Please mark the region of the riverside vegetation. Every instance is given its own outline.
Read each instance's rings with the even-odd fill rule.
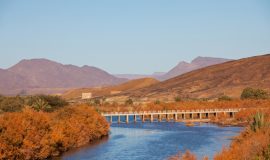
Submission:
[[[46,159],[58,156],[62,153],[73,148],[79,147],[108,135],[109,130],[109,126],[105,119],[97,113],[95,109],[86,105],[65,106],[68,104],[65,101],[58,97],[50,96],[38,96],[36,97],[1,97],[0,106],[1,106],[2,114],[0,114],[0,159]]]
[[[240,122],[245,122],[246,129],[239,135],[235,137],[231,144],[229,148],[223,148],[223,150],[215,155],[214,160],[270,160],[270,116],[269,93],[263,90],[259,89],[245,88],[242,93],[241,98],[244,101],[250,101],[248,108],[250,105],[254,105],[253,107],[239,112],[236,115],[235,121]],[[197,160],[196,155],[192,154],[188,149],[185,153],[180,153],[180,152],[176,155],[169,157],[169,160]],[[202,159],[207,160],[209,157],[205,157]]]
[[[103,117],[97,112],[126,111],[137,111],[191,109],[231,108],[246,108],[235,115],[235,118],[227,121],[227,117],[218,115],[218,119],[212,119],[212,123],[225,122],[228,124],[241,124],[247,127],[245,131],[235,138],[229,148],[225,148],[213,158],[217,160],[266,159],[270,159],[270,105],[269,94],[260,90],[248,88],[244,90],[240,99],[234,99],[224,96],[215,101],[208,101],[204,99],[193,99],[183,100],[177,96],[175,103],[165,103],[158,101],[143,105],[133,105],[131,98],[125,105],[111,104],[103,104],[96,100],[99,103],[91,104],[92,107],[86,104],[73,105],[71,106],[61,98],[56,96],[46,96],[42,95],[36,96],[18,97],[0,97],[0,159],[45,159],[58,156],[62,153],[73,148],[79,147],[108,135],[109,129],[109,125]],[[185,153],[180,153],[169,158],[175,160],[181,159],[186,160],[195,160],[197,157],[188,151]]]

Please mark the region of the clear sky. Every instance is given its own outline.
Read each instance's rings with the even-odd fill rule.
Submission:
[[[42,1],[34,0],[0,0],[0,68],[8,68],[22,59],[41,58],[46,58],[66,64],[72,64],[80,66],[84,64],[101,68],[111,73],[151,73],[157,71],[167,71],[177,64],[181,60],[189,61],[198,56],[207,56],[231,58],[239,58],[270,53],[270,0],[167,0],[71,0],[46,0]]]

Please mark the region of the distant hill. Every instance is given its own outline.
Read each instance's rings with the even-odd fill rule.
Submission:
[[[70,88],[87,87],[100,86],[113,85],[121,83],[126,81],[126,79],[118,78],[98,68],[94,67],[87,66],[79,67],[72,65],[65,65],[52,61],[45,59],[34,59],[30,60],[23,60],[18,63],[10,68],[5,70],[1,69],[0,72],[0,94],[17,94],[21,92],[25,92],[42,88],[46,88],[48,90],[58,88]]]
[[[119,78],[123,78],[131,80],[144,78],[148,78],[152,76],[151,75],[137,74],[115,74],[114,76],[118,77]]]
[[[183,61],[179,62],[179,64],[173,68],[168,72],[165,74],[158,77],[159,80],[166,80],[183,74],[194,70],[209,66],[222,63],[229,61],[231,61],[231,59],[216,58],[210,57],[197,57],[190,63]]]
[[[108,96],[121,93],[130,91],[146,87],[159,83],[160,82],[155,79],[151,78],[144,78],[140,79],[132,80],[129,81],[118,85],[106,87],[96,88],[87,88],[75,89],[65,92],[62,96],[63,98],[68,99],[80,99],[83,92],[84,93],[92,93],[93,97]]]
[[[161,76],[167,73],[163,72],[155,72],[152,74],[147,75],[145,74],[115,74],[114,76],[118,77],[119,78],[125,78],[131,80],[135,79],[148,78],[153,78],[157,79]]]
[[[209,66],[226,62],[231,61],[233,60],[229,59],[220,58],[208,57],[200,57],[200,56],[196,58],[189,63],[184,61],[179,62],[176,66],[166,73],[167,72],[156,72],[152,74],[147,75],[135,74],[117,74],[114,76],[121,78],[131,79],[148,78],[154,78],[159,80],[162,81],[178,76],[191,71]]]
[[[239,97],[242,91],[246,87],[253,87],[257,88],[270,89],[270,55],[262,55],[264,56],[259,56],[241,59],[211,66],[200,69],[187,73],[157,84],[141,89],[126,93],[121,96],[137,98],[163,99],[168,99],[173,100],[177,96],[183,97],[198,98],[207,98],[211,97],[213,98],[218,97],[222,95],[227,95],[233,97]]]

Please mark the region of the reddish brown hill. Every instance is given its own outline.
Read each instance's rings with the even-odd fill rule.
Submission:
[[[107,96],[108,96],[121,93],[130,91],[146,87],[159,83],[160,82],[155,79],[151,78],[143,78],[141,79],[131,80],[122,84],[108,87],[98,88],[86,88],[76,89],[65,92],[62,96],[63,98],[68,99],[76,99],[81,98],[82,93],[84,93],[91,92],[94,97]]]
[[[83,87],[104,86],[113,85],[125,82],[127,80],[115,77],[104,71],[95,67],[85,66],[79,67],[72,65],[64,65],[59,63],[44,59],[33,59],[31,60],[23,60],[9,69],[0,71],[0,83],[2,84],[0,87],[0,93],[5,94],[17,94],[19,90],[25,90],[31,92],[38,89],[40,90],[44,89],[49,90],[54,90],[60,88],[72,88]]]
[[[216,65],[193,71],[182,75],[157,84],[145,88],[130,92],[125,94],[125,96],[133,97],[142,98],[146,97],[156,99],[174,99],[175,96],[188,97],[200,98],[207,97],[217,97],[221,95],[226,95],[234,97],[239,97],[241,92],[243,88],[248,87],[254,87],[259,88],[270,89],[270,55],[262,55],[264,56],[259,56],[247,58],[242,59],[228,62],[221,64]]]
[[[191,71],[202,68],[213,65],[218,64],[220,64],[226,62],[231,61],[231,59],[218,58],[210,57],[200,57],[200,56],[196,58],[189,63],[184,61],[179,62],[179,64],[170,70],[170,71],[163,75],[158,77],[159,80],[167,80],[174,77],[178,76]]]

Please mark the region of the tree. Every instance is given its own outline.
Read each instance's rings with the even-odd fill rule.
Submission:
[[[126,100],[125,104],[128,105],[132,105],[133,104],[133,100],[131,99],[127,99],[129,100]]]
[[[65,100],[58,96],[44,95],[36,95],[38,96],[34,96],[26,97],[26,104],[30,106],[37,105],[34,103],[41,102],[40,100],[41,100],[47,103],[50,107],[43,111],[46,111],[51,112],[55,110],[63,107],[69,104],[65,101]]]
[[[157,99],[154,103],[154,104],[158,104],[157,105],[161,103],[160,100]]]
[[[24,106],[24,99],[18,96],[14,97],[4,97],[0,98],[0,110],[3,112],[12,112],[21,111]]]
[[[180,102],[181,100],[182,99],[178,96],[174,98],[175,102]]]
[[[260,89],[255,89],[248,87],[249,88],[245,88],[242,93],[241,95],[241,99],[265,99],[269,98],[269,93],[268,95],[267,91]]]
[[[220,97],[217,99],[220,101],[231,101],[232,99],[232,98],[226,95],[224,95]]]

